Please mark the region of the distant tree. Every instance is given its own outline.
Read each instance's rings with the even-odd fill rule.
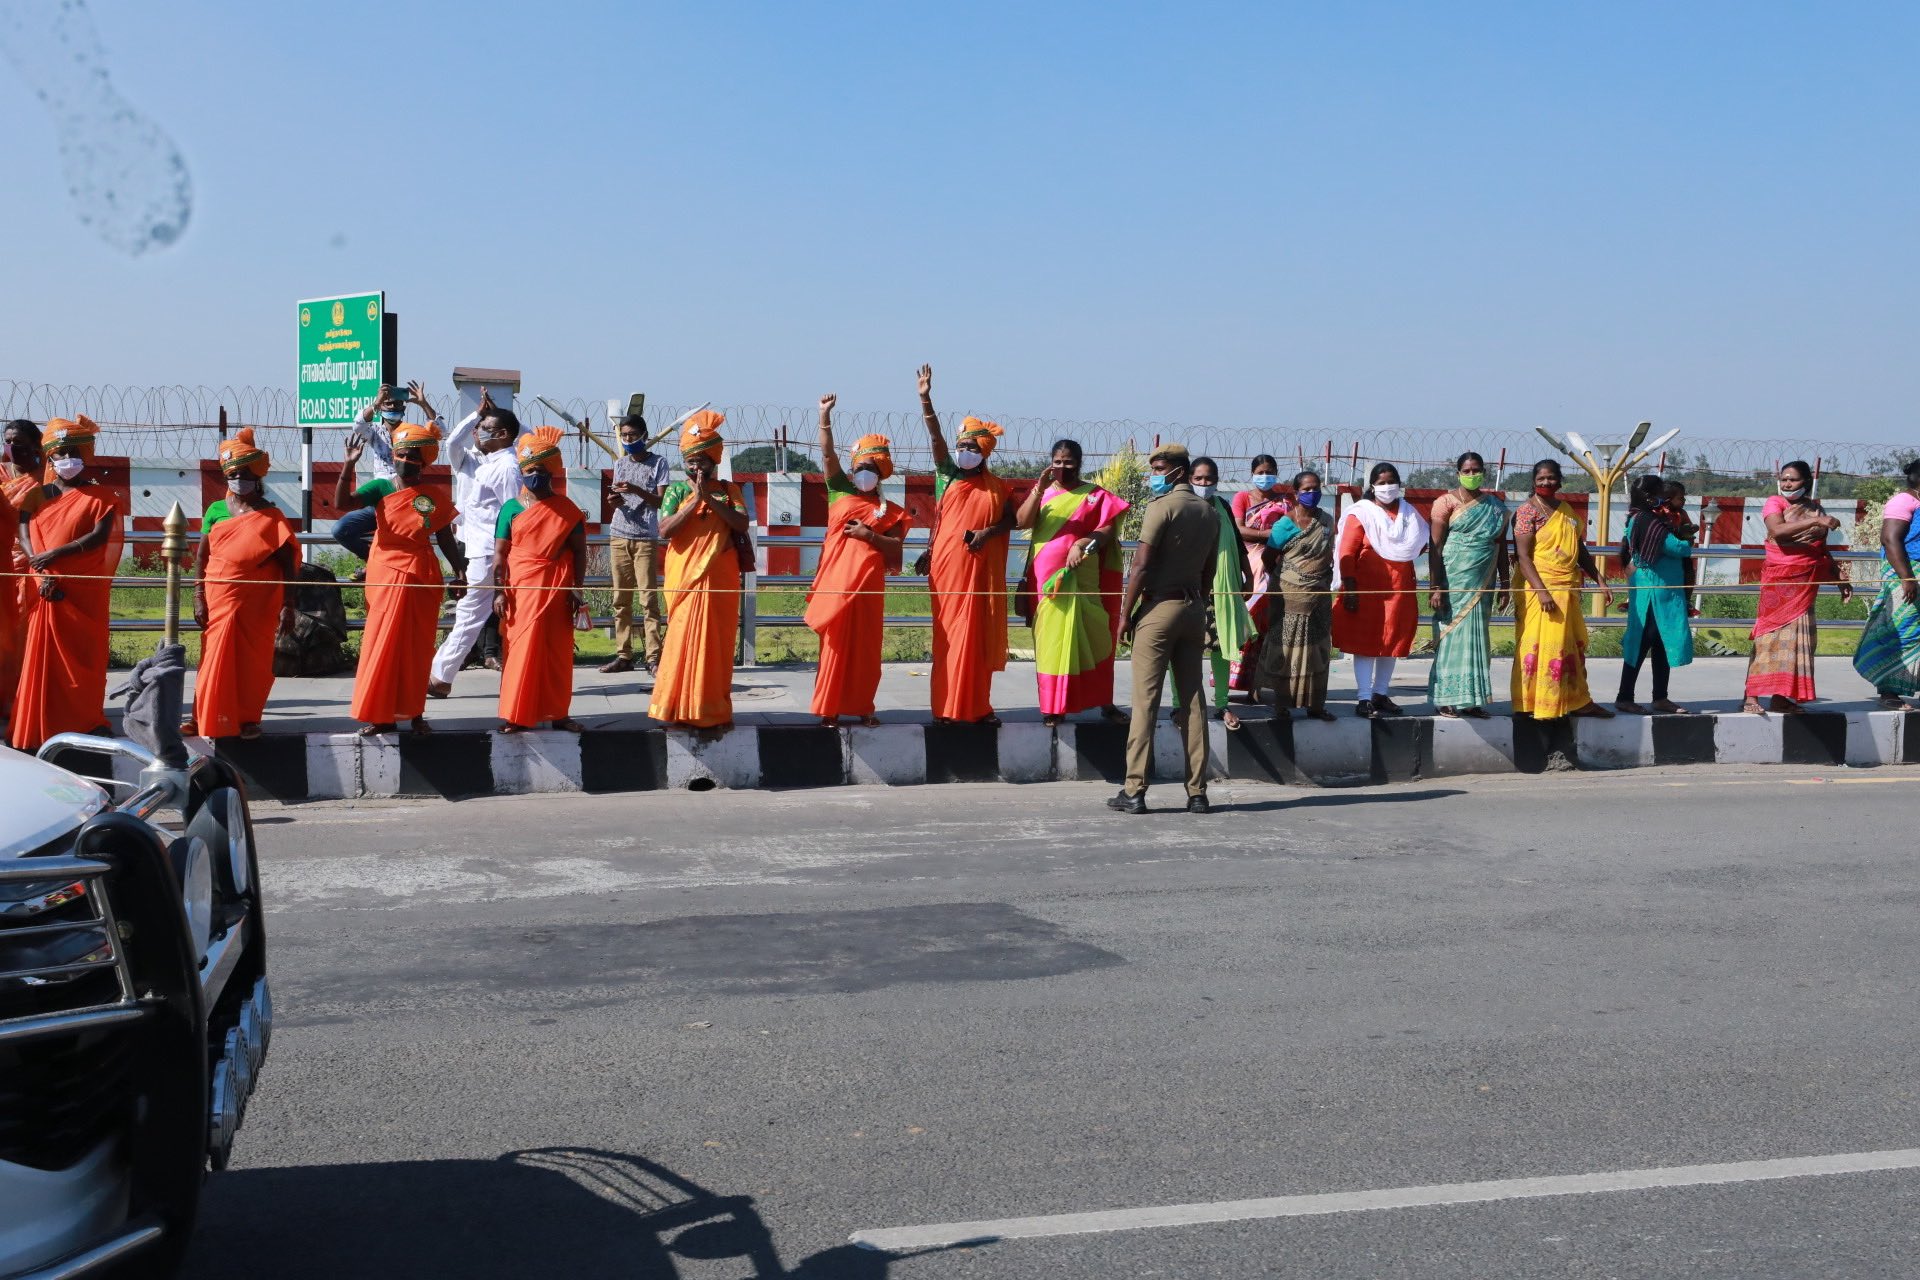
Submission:
[[[775,471],[779,460],[777,447],[770,445],[757,445],[733,453],[732,465],[735,472],[762,473]],[[792,446],[785,448],[786,469],[791,472],[818,474],[822,467],[814,457]]]

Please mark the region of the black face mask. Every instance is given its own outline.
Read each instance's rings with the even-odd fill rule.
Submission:
[[[548,492],[551,487],[552,476],[546,470],[542,469],[531,473],[523,473],[523,485],[530,493],[541,494]]]

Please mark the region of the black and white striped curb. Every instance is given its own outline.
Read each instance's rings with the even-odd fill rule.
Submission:
[[[255,795],[284,800],[540,793],[822,787],[845,785],[1101,780],[1118,785],[1124,774],[1126,726],[1092,721],[1053,728],[1032,722],[1000,726],[905,724],[847,728],[742,725],[714,743],[698,743],[689,732],[653,728],[517,734],[444,730],[427,737],[300,733],[219,741],[217,750],[241,770]],[[1622,716],[1612,720],[1343,718],[1331,723],[1246,718],[1237,733],[1211,721],[1212,775],[1223,780],[1301,785],[1350,785],[1469,775],[1697,764],[1871,766],[1920,763],[1920,713],[1854,711],[1777,715]],[[1172,782],[1182,777],[1184,756],[1175,726],[1163,721],[1155,730],[1155,781]],[[58,762],[82,772],[106,777],[112,761],[71,751]]]

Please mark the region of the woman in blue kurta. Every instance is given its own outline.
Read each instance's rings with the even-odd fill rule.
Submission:
[[[1884,507],[1881,528],[1883,559],[1881,587],[1853,658],[1856,671],[1875,686],[1882,710],[1906,709],[1905,699],[1920,690],[1920,587],[1916,586],[1915,567],[1920,561],[1920,459],[1905,467],[1906,487],[1889,498]]]
[[[1687,616],[1684,570],[1693,544],[1675,534],[1666,507],[1666,486],[1660,476],[1648,474],[1636,480],[1621,550],[1631,565],[1628,583],[1627,624],[1623,650],[1623,668],[1616,710],[1641,715],[1648,711],[1634,700],[1640,666],[1652,659],[1652,712],[1663,714],[1689,714],[1688,710],[1671,701],[1668,688],[1670,669],[1693,661],[1693,640]]]

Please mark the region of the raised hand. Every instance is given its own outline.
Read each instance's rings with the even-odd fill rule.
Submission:
[[[924,364],[917,370],[917,386],[918,394],[923,398],[930,397],[932,382],[932,370],[930,364]]]
[[[364,453],[366,445],[364,440],[356,436],[346,445],[344,455],[344,463],[348,466],[354,465]]]
[[[410,403],[417,405],[424,409],[431,411],[431,406],[426,397],[423,384],[417,380],[409,383],[408,388],[409,393],[408,398]]]
[[[830,422],[832,412],[837,404],[837,395],[829,393],[820,397],[819,404],[820,419],[823,425]]]

